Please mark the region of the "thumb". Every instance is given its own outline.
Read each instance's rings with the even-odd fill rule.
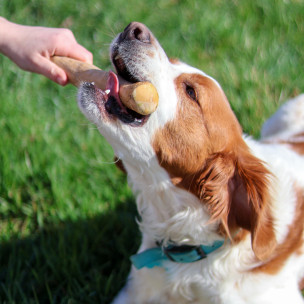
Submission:
[[[68,78],[66,72],[55,64],[49,59],[45,57],[41,56],[37,63],[36,64],[36,72],[41,74],[53,81],[63,86],[67,84],[68,80]]]

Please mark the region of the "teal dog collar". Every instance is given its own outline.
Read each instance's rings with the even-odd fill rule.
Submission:
[[[212,245],[208,246],[204,245],[194,246],[184,245],[180,246],[170,245],[166,247],[157,247],[149,249],[135,255],[132,255],[130,259],[135,267],[138,269],[140,269],[144,267],[151,268],[158,266],[159,267],[163,267],[163,262],[168,261],[179,263],[190,263],[198,261],[207,257],[207,255],[213,252],[219,248],[223,245],[224,241],[215,241]]]

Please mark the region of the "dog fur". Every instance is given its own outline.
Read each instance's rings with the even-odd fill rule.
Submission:
[[[200,261],[188,264],[166,261],[164,267],[145,268],[138,270],[132,267],[126,286],[114,300],[114,304],[167,304],[171,303],[242,304],[303,303],[300,290],[304,272],[303,238],[304,190],[304,94],[288,102],[264,125],[261,141],[257,141],[244,135],[224,93],[217,81],[199,70],[176,60],[169,60],[159,43],[147,27],[142,24],[133,22],[115,38],[111,47],[111,57],[118,74],[133,81],[150,81],[157,88],[159,95],[159,107],[148,117],[136,117],[137,124],[123,122],[119,114],[109,111],[108,97],[92,84],[83,84],[78,95],[79,107],[88,119],[96,124],[101,133],[113,147],[115,154],[123,164],[136,199],[140,220],[139,225],[142,235],[142,241],[139,252],[156,246],[156,242],[184,245],[208,245],[218,240],[224,240],[224,245]],[[125,111],[124,106],[118,102],[115,106]]]

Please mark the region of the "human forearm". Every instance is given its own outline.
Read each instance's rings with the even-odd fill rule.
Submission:
[[[7,56],[8,50],[10,46],[10,41],[9,37],[11,36],[13,31],[12,29],[15,25],[14,23],[10,22],[4,18],[0,16],[0,53],[2,53]]]

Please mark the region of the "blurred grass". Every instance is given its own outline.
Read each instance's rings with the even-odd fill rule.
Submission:
[[[126,185],[126,178],[113,166],[113,152],[95,128],[80,113],[75,102],[76,90],[71,87],[62,88],[42,77],[21,71],[5,57],[0,56],[0,106],[0,239],[1,243],[0,262],[0,303],[108,303],[123,284],[129,268],[128,256],[137,249],[138,235],[134,219],[136,215],[133,196]],[[135,20],[147,24],[159,40],[170,57],[176,57],[205,71],[221,83],[245,131],[257,138],[262,122],[270,115],[287,99],[304,91],[303,72],[304,1],[300,0],[243,0],[225,1],[221,0],[189,1],[169,0],[148,1],[122,0],[113,1],[95,0],[86,1],[32,0],[0,0],[0,15],[18,23],[54,27],[69,27],[74,33],[78,41],[94,53],[94,64],[109,70],[108,49],[111,39],[130,22]]]

